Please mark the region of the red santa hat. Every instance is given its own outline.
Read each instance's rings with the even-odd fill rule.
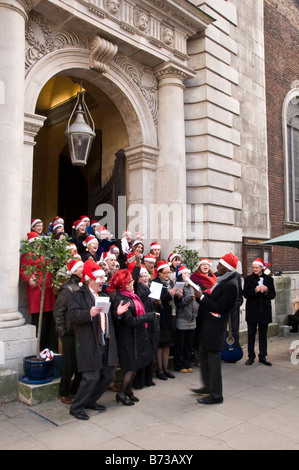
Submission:
[[[79,227],[85,224],[85,222],[83,220],[79,219],[80,220],[76,220],[73,224],[72,228],[76,230],[78,230]]]
[[[119,254],[119,247],[115,245],[111,245],[110,249],[109,250],[110,253],[114,254],[118,253],[116,254]]]
[[[168,261],[170,264],[175,257],[179,257],[181,260],[181,255],[176,253],[171,253],[168,257]]]
[[[211,266],[212,264],[210,260],[211,259],[204,258],[200,260],[199,265],[200,266],[202,264],[209,264]]]
[[[42,223],[42,220],[38,218],[34,218],[36,219],[32,219],[31,223],[31,227],[32,229],[34,225],[38,223]]]
[[[53,225],[57,223],[65,224],[64,223],[64,219],[58,216],[55,216],[52,223],[53,223]]]
[[[100,281],[100,277],[104,277],[105,279],[105,272],[101,269],[100,268],[98,264],[92,260],[87,260],[83,265],[83,269],[81,281],[80,285],[82,285],[84,281],[88,281],[90,279],[95,280],[98,284]]]
[[[140,269],[139,273],[139,277],[140,276],[144,274],[148,275],[149,277],[149,272],[147,270],[143,265]]]
[[[155,263],[156,262],[156,258],[153,254],[149,253],[144,257],[144,261],[153,262]]]
[[[169,268],[169,265],[167,261],[163,260],[159,261],[157,263],[157,271],[159,271],[165,268]]]
[[[130,252],[129,254],[128,252],[127,259],[128,264],[129,264],[135,261],[136,256],[135,252]]]
[[[238,258],[232,253],[228,253],[230,254],[225,254],[219,261],[221,264],[231,271],[233,271],[237,268]]]
[[[178,269],[178,275],[185,273],[186,273],[190,274],[190,270],[185,266],[180,266]]]
[[[83,242],[83,244],[86,248],[87,247],[91,244],[94,243],[98,244],[98,241],[96,237],[92,235],[88,236]]]
[[[64,226],[63,223],[56,221],[57,222],[53,223],[53,231],[59,227],[63,227]]]
[[[91,227],[96,227],[94,226],[100,225],[98,221],[94,220],[91,220],[90,223]]]
[[[136,233],[136,239],[133,244],[132,246],[134,246],[140,244],[144,245],[143,241],[144,237],[144,234],[140,236],[140,234],[138,233]]]
[[[122,237],[125,237],[127,235],[132,235],[132,232],[129,230],[127,229],[123,231]]]
[[[38,234],[35,232],[29,232],[31,233],[27,233],[27,241],[30,243],[34,242],[37,238],[39,238]]]
[[[253,264],[257,264],[261,266],[262,266],[263,269],[266,269],[266,265],[265,264],[261,258],[259,258],[255,259],[252,263],[253,266]]]
[[[79,267],[83,266],[83,262],[81,260],[73,259],[69,261],[67,266],[68,268],[68,274],[73,274]]]
[[[90,218],[86,215],[84,215],[80,217],[80,221],[81,220],[84,222],[90,222]]]
[[[161,247],[158,243],[157,241],[153,242],[152,242],[150,246],[150,249],[161,249]]]
[[[116,258],[115,254],[112,253],[108,251],[109,252],[104,252],[103,255],[103,260],[106,261],[110,259],[115,260],[116,260]]]

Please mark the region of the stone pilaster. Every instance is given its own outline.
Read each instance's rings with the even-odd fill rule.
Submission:
[[[184,81],[195,76],[191,70],[169,61],[157,67],[155,73],[158,80],[159,103],[158,118],[158,134],[159,156],[157,164],[156,183],[156,201],[159,207],[159,217],[161,217],[160,232],[156,236],[165,252],[164,256],[178,244],[184,244],[186,240],[186,171],[184,109]]]
[[[158,157],[159,149],[146,145],[143,144],[125,149],[127,161],[129,184],[129,197],[127,211],[128,219],[128,223],[133,232],[138,232],[144,235],[147,240],[154,238],[156,228],[151,217],[151,210],[155,204],[156,182],[157,161]]]
[[[19,259],[22,187],[24,124],[24,62],[25,40],[25,21],[27,17],[27,2],[23,0],[0,0],[0,72],[2,93],[0,112],[0,190],[1,194],[0,217],[5,227],[0,236],[0,257],[1,261],[0,282],[1,307],[0,312],[0,368],[18,368],[22,356],[30,353],[35,330],[31,325],[24,325],[25,321],[22,314],[18,311],[19,266]]]

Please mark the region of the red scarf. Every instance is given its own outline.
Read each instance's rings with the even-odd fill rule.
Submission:
[[[217,279],[217,277],[212,273],[208,275],[205,274],[200,272],[196,272],[191,275],[191,279],[194,283],[199,284],[200,284],[204,287],[203,291],[208,291],[215,283]]]
[[[120,294],[131,299],[133,301],[136,313],[137,318],[138,317],[146,313],[145,312],[144,306],[142,302],[138,296],[132,291],[130,290],[125,289],[120,291]],[[145,327],[147,328],[147,323],[145,323]]]

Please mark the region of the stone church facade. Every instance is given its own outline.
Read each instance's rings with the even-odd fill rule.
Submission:
[[[269,169],[265,56],[264,2],[268,17],[275,9],[275,1],[196,0],[0,0],[1,45],[0,80],[0,157],[1,219],[10,230],[3,230],[1,243],[0,368],[20,370],[21,358],[34,351],[34,333],[26,315],[22,287],[19,283],[19,245],[30,229],[31,218],[40,217],[47,225],[57,214],[66,218],[73,209],[72,196],[64,207],[63,189],[70,180],[74,182],[78,212],[69,223],[87,212],[92,219],[103,216],[103,208],[114,207],[113,217],[107,219],[118,237],[127,225],[135,232],[144,233],[146,241],[159,240],[165,258],[179,244],[185,244],[215,261],[225,253],[232,251],[240,258],[240,272],[245,272],[253,259],[260,254],[258,243],[273,235],[270,203],[276,191],[268,177],[274,168]],[[64,133],[74,100],[69,89],[82,85],[88,94],[88,103],[97,127],[97,143],[84,170],[77,172],[69,165]],[[299,77],[292,76],[288,82],[296,89]],[[121,171],[114,177],[121,149]],[[270,248],[261,254],[271,262]],[[293,1],[284,2],[288,13],[299,11],[287,8]],[[278,170],[278,177],[283,178],[283,168]]]

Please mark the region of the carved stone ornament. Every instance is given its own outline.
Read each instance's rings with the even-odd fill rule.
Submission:
[[[113,60],[114,64],[115,63],[126,72],[139,88],[148,105],[154,120],[155,124],[157,123],[158,101],[158,83],[155,74],[151,68],[140,64],[132,60],[125,56],[118,54]]]
[[[95,36],[89,40],[89,48],[91,52],[89,62],[90,68],[94,69],[100,72],[108,72],[109,68],[108,64],[113,58],[116,54],[118,49],[117,46],[106,40],[98,36]]]
[[[87,49],[88,47],[88,43],[87,39],[71,31],[63,30],[58,30],[59,27],[51,23],[41,15],[32,10],[29,14],[25,32],[25,64],[26,72],[39,60],[50,52],[67,47],[79,47]]]
[[[149,17],[143,12],[136,10],[134,13],[134,24],[137,29],[142,32],[147,33],[149,24]]]
[[[116,15],[119,11],[121,2],[119,1],[121,0],[106,0],[106,7],[110,14]]]

